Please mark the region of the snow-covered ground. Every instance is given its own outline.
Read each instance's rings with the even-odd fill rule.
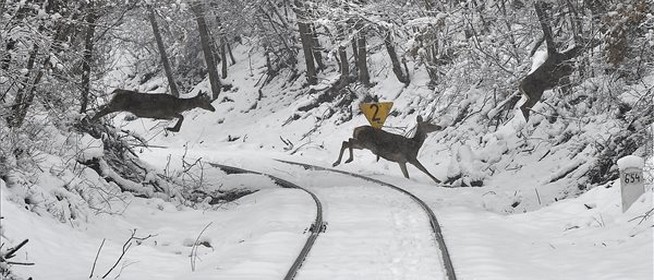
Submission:
[[[369,151],[355,151],[355,161],[338,167],[402,186],[427,202],[438,216],[458,279],[654,279],[652,218],[642,216],[652,209],[652,187],[622,214],[619,181],[596,187],[579,196],[559,200],[563,188],[555,178],[562,176],[570,182],[577,178],[565,172],[585,164],[588,159],[583,149],[573,156],[568,148],[551,149],[547,144],[526,143],[515,135],[524,127],[524,121],[514,119],[481,139],[461,140],[462,130],[476,130],[474,124],[432,133],[418,157],[436,177],[443,179],[458,170],[465,169],[485,179],[483,187],[446,188],[436,185],[413,166],[409,167],[410,181],[403,177],[396,163],[379,161]],[[327,229],[318,239],[296,279],[444,279],[442,265],[423,213],[405,197],[385,188],[341,175],[307,171],[271,160],[281,158],[328,166],[336,159],[342,141],[350,137],[352,128],[367,123],[361,114],[338,126],[332,119],[320,119],[330,108],[322,106],[306,113],[296,109],[311,100],[300,94],[300,82],[284,86],[282,79],[264,88],[262,100],[258,100],[256,83],[264,70],[260,59],[254,61],[254,73],[251,77],[247,56],[240,55],[242,61],[231,67],[229,80],[235,89],[222,94],[214,104],[217,112],[194,110],[187,113],[180,132],[166,135],[161,131],[170,122],[146,120],[125,121],[123,112],[114,118],[115,125],[135,132],[147,139],[152,148],[139,148],[141,158],[158,169],[180,170],[182,159],[222,163],[274,174],[315,191],[324,204]],[[278,188],[266,177],[251,175],[228,175],[205,164],[203,176],[206,183],[223,188],[241,187],[259,190],[236,201],[211,208],[195,209],[159,199],[144,199],[126,195],[106,205],[111,209],[89,210],[80,221],[57,221],[44,211],[38,213],[22,208],[1,179],[2,241],[14,244],[29,238],[28,244],[13,261],[34,262],[33,266],[12,266],[16,274],[37,279],[80,279],[89,277],[101,243],[106,239],[95,265],[94,278],[101,277],[120,256],[123,245],[135,228],[137,237],[150,237],[133,245],[109,276],[121,279],[281,279],[303,245],[315,213],[315,205],[307,194],[297,190]],[[427,115],[429,110],[407,113],[412,106],[423,108],[435,102],[424,84],[425,74],[415,70],[412,83],[407,89],[393,79],[389,69],[376,76],[377,87],[373,88],[382,98],[393,99],[399,116],[387,118],[387,126],[412,128],[417,114]],[[55,177],[43,175],[38,184],[55,186],[68,184]],[[479,169],[482,160],[497,164],[497,173]],[[553,131],[569,129],[542,122]],[[193,247],[196,239],[210,245]],[[280,137],[292,141],[292,148],[281,141]],[[305,137],[317,124],[321,126],[314,132]],[[299,119],[286,122],[295,113]],[[218,103],[224,96],[232,100]],[[137,90],[147,91],[147,84]],[[602,129],[591,125],[588,129]]]

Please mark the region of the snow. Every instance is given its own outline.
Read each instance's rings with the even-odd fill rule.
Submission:
[[[651,194],[647,202],[641,201],[638,210],[623,215],[620,209],[618,188],[599,187],[592,190],[578,199],[561,202],[534,212],[516,215],[506,216],[478,210],[468,206],[456,206],[440,209],[440,218],[444,226],[444,235],[450,243],[454,263],[461,279],[650,279],[652,274],[652,231],[650,226],[642,224],[637,226],[637,221],[628,222],[640,211],[648,211],[647,206],[651,201]],[[587,209],[586,205],[594,205],[594,209]]]
[[[578,179],[591,159],[586,155],[592,147],[554,146],[566,132],[579,128],[541,122],[547,130],[536,132],[531,140],[519,135],[525,129],[532,129],[518,116],[472,140],[464,132],[483,130],[470,122],[429,135],[418,158],[439,179],[465,171],[470,179],[483,180],[483,188],[450,188],[434,185],[430,178],[410,165],[411,180],[404,179],[396,163],[380,160],[368,151],[355,151],[354,162],[337,167],[401,186],[427,202],[437,215],[459,279],[653,279],[653,241],[652,218],[645,215],[652,209],[652,187],[622,214],[617,180],[591,189],[578,196],[567,195],[568,187],[586,184]],[[270,179],[256,175],[230,175],[204,164],[204,188],[213,189],[245,188],[258,191],[230,203],[192,208],[174,200],[145,199],[115,192],[115,184],[101,185],[99,176],[89,169],[76,170],[63,179],[55,176],[61,172],[48,171],[33,186],[9,188],[0,178],[0,204],[2,212],[2,243],[13,244],[30,239],[14,261],[35,262],[34,266],[12,266],[17,275],[39,279],[88,279],[100,244],[106,239],[98,258],[93,279],[102,276],[119,257],[123,245],[135,228],[137,237],[153,236],[133,245],[110,277],[125,279],[282,279],[305,241],[316,211],[312,198],[302,191],[277,187]],[[239,90],[220,93],[236,102],[213,102],[217,112],[194,110],[187,112],[180,133],[163,133],[169,122],[141,119],[126,121],[120,113],[112,119],[116,127],[132,131],[148,140],[151,147],[140,149],[140,158],[157,169],[179,174],[183,160],[221,163],[274,174],[314,191],[324,204],[326,231],[321,233],[296,279],[444,279],[442,264],[424,213],[405,196],[387,188],[342,175],[304,170],[271,160],[280,158],[328,166],[336,159],[342,141],[350,138],[353,128],[367,123],[355,110],[352,120],[337,124],[331,119],[321,120],[325,107],[303,113],[300,119],[281,125],[308,99],[298,98],[301,82],[287,85],[279,80],[264,88],[264,98],[258,101],[255,82],[265,69],[257,67],[251,77],[246,47],[234,48],[240,62],[230,68],[229,82]],[[390,116],[385,125],[411,130],[418,112],[408,113],[410,107],[436,108],[441,105],[421,79],[406,88],[393,79],[391,70],[380,71],[373,92],[386,99],[393,99],[398,116]],[[28,209],[16,193],[24,191],[48,205],[64,185],[72,189],[67,194],[101,191],[106,201],[85,208],[72,204],[52,204],[69,212],[79,213],[78,219],[54,217],[51,212]],[[98,157],[102,143],[82,136],[80,158]],[[583,128],[590,133],[572,137],[594,137],[590,132],[603,131],[606,125],[589,124]],[[279,138],[289,139],[295,146],[289,152]],[[631,166],[636,163],[628,158],[617,164]],[[253,58],[254,65],[264,65],[262,57]],[[193,247],[196,239],[211,245]],[[322,126],[312,134],[308,134],[320,120]],[[207,82],[197,85],[196,90],[206,90]],[[62,163],[51,159],[53,167]],[[195,272],[191,268],[191,260],[195,260]],[[228,142],[228,136],[241,138]],[[150,173],[146,180],[157,179]],[[197,248],[197,258],[190,258]]]
[[[542,65],[547,60],[548,56],[547,50],[539,50],[534,53],[534,54],[532,58],[532,64],[531,69],[529,73],[530,74],[532,73]]]
[[[89,135],[83,135],[78,141],[80,143],[76,143],[75,147],[82,147],[77,153],[79,154],[78,161],[85,162],[94,158],[98,158],[102,156],[104,152],[104,146],[101,140],[93,138]]]
[[[326,232],[320,235],[306,262],[298,275],[298,279],[349,279],[353,277],[359,279],[431,279],[444,277],[439,260],[440,254],[432,239],[426,214],[418,215],[421,211],[418,205],[412,202],[409,197],[400,195],[396,191],[373,184],[355,180],[350,177],[324,172],[316,172],[310,176],[304,171],[307,177],[304,181],[318,196],[325,205],[324,219],[327,223]],[[361,266],[363,259],[366,266]]]
[[[629,155],[618,159],[617,164],[620,170],[625,170],[629,168],[635,168],[640,169],[642,170],[644,166],[644,160],[640,157],[632,155]]]
[[[128,253],[126,263],[130,265],[121,274],[128,279],[187,279],[190,275],[194,279],[214,279],[215,269],[219,269],[225,279],[237,279],[236,275],[246,279],[280,279],[290,264],[295,252],[303,245],[303,229],[310,223],[313,216],[311,212],[312,200],[301,191],[275,188],[260,191],[242,199],[236,204],[225,205],[223,209],[204,211],[181,209],[162,201],[132,198],[121,216],[99,214],[84,228],[73,228],[48,218],[34,215],[2,197],[2,212],[8,226],[3,226],[4,236],[14,236],[29,239],[29,253],[17,260],[37,262],[36,270],[25,266],[25,272],[35,278],[64,279],[88,278],[94,258],[103,238],[107,240],[100,254],[95,274],[104,274],[119,255],[123,243],[129,237],[130,229],[137,229],[137,236],[157,235],[132,248]],[[190,247],[185,240],[195,240],[202,228],[211,223],[203,235],[215,248],[198,247],[199,258],[197,272],[191,273],[189,263]],[[262,270],[259,264],[267,263],[274,269]],[[8,192],[3,183],[2,193]]]

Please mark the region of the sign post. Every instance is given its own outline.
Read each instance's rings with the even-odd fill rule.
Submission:
[[[393,102],[375,102],[373,103],[361,103],[360,108],[363,113],[373,128],[380,129],[383,125],[393,105]]]
[[[633,203],[645,192],[644,183],[644,173],[643,175],[644,160],[639,157],[630,155],[619,159],[617,162],[620,174],[620,180],[622,204],[622,211],[626,212]]]

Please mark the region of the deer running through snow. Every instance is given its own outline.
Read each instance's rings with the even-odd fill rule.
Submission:
[[[184,119],[182,112],[196,108],[201,108],[209,111],[214,112],[215,108],[211,105],[211,101],[205,92],[201,92],[195,97],[183,99],[166,94],[154,94],[142,93],[129,90],[117,89],[113,91],[113,96],[110,102],[105,105],[91,120],[96,121],[101,117],[114,112],[124,111],[129,112],[140,118],[165,119],[170,119],[177,118],[178,122],[171,128],[166,128],[167,131],[178,132]]]
[[[411,138],[406,137],[388,132],[368,126],[362,126],[354,128],[353,137],[347,141],[343,141],[339,156],[337,160],[333,165],[334,167],[340,164],[345,149],[349,149],[349,158],[344,162],[347,163],[353,161],[353,149],[366,149],[377,155],[377,159],[381,157],[387,160],[398,163],[404,176],[408,179],[409,177],[406,165],[407,162],[413,165],[421,171],[428,175],[436,184],[442,182],[429,173],[425,167],[418,161],[417,157],[419,149],[421,148],[426,138],[428,133],[444,129],[442,127],[431,123],[429,118],[425,122],[420,115],[416,117],[417,124],[415,135]]]
[[[557,86],[567,83],[569,77],[576,69],[572,60],[580,55],[587,49],[592,48],[600,43],[595,40],[590,40],[575,36],[575,46],[562,53],[557,51],[556,45],[553,38],[553,34],[550,25],[550,19],[546,12],[549,6],[547,2],[535,1],[534,7],[540,23],[543,34],[543,39],[546,43],[548,56],[544,63],[537,68],[523,79],[520,84],[519,89],[525,101],[519,108],[522,113],[525,121],[529,122],[530,111],[535,104],[540,101],[544,92]]]

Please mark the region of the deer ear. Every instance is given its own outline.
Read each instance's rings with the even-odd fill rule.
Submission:
[[[416,119],[417,122],[422,122],[423,120],[421,115],[418,115]]]

